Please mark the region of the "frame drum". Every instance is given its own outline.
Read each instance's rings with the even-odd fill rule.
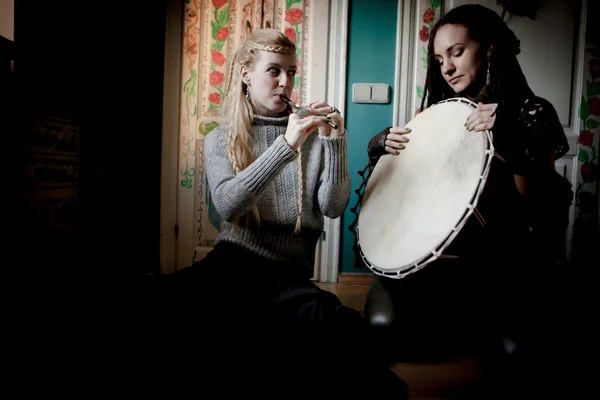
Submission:
[[[415,116],[405,127],[411,128],[410,141],[398,156],[386,154],[380,158],[369,177],[362,201],[356,231],[361,258],[374,273],[398,279],[417,271],[441,256],[474,211],[488,175],[494,151],[491,131],[468,132],[464,124],[478,104],[464,98],[453,98],[438,102]]]

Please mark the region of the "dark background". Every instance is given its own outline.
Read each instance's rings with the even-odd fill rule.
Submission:
[[[160,179],[165,12],[165,1],[137,2],[15,1],[14,75],[3,86],[3,116],[4,157],[11,179],[4,182],[11,187],[4,199],[10,203],[3,209],[9,224],[5,224],[11,269],[45,285],[48,279],[63,286],[81,285],[82,277],[123,277],[131,273],[157,272],[159,267]],[[23,164],[27,155],[23,142],[27,134],[27,124],[41,114],[48,114],[72,120],[80,127],[77,227],[67,232],[58,231],[49,226],[27,207],[30,193],[23,185]]]

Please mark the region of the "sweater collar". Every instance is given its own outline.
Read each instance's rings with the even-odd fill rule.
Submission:
[[[264,116],[254,115],[254,118],[253,125],[287,125],[289,117],[289,115],[288,115],[281,117],[268,117]]]

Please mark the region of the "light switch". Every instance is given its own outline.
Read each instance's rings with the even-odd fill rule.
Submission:
[[[389,103],[389,85],[385,84],[371,84],[371,98],[372,102],[377,103]]]
[[[389,84],[361,83],[354,83],[353,86],[353,92],[352,101],[356,103],[389,103]]]
[[[371,84],[364,84],[354,83],[353,86],[353,94],[352,96],[353,102],[371,102]]]

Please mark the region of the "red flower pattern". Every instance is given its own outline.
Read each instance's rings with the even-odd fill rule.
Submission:
[[[223,5],[227,3],[227,0],[212,0],[212,2],[215,8],[219,8],[223,6]]]
[[[294,8],[286,10],[286,16],[285,20],[292,25],[295,24],[301,23],[303,18],[303,12],[301,9],[297,8]]]
[[[595,163],[591,162],[585,162],[581,167],[581,173],[582,177],[585,182],[590,183],[596,181],[598,177],[598,167]]]
[[[435,16],[435,12],[433,8],[429,8],[424,12],[423,17],[423,22],[427,24],[431,23],[434,20]]]
[[[209,102],[210,102],[216,105],[220,105],[222,100],[221,95],[221,94],[217,92],[214,92],[210,94],[208,98]]]
[[[214,71],[210,73],[209,79],[210,85],[214,87],[220,86],[224,81],[225,77],[223,73],[218,71]]]
[[[419,32],[419,37],[421,41],[426,42],[428,41],[429,35],[430,32],[428,27],[427,26],[423,26]]]
[[[225,61],[225,58],[222,53],[215,49],[213,49],[212,52],[212,59],[214,63],[218,66],[220,66],[224,65]]]
[[[591,146],[593,142],[593,139],[594,133],[589,130],[584,130],[586,131],[581,131],[578,139],[578,143],[584,146]]]
[[[285,34],[291,41],[295,43],[297,41],[297,37],[296,30],[293,28],[286,28],[285,30]]]
[[[217,40],[221,41],[226,39],[228,35],[228,27],[222,27],[216,34],[216,36]]]

